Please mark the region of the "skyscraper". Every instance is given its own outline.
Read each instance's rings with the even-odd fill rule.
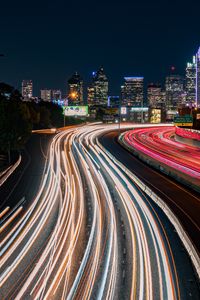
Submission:
[[[120,97],[118,96],[108,96],[108,107],[119,108],[120,104]]]
[[[187,63],[186,72],[186,104],[190,105],[195,104],[196,100],[196,58],[197,57],[193,56],[193,62],[191,63]]]
[[[49,103],[52,99],[52,91],[49,89],[43,89],[39,92],[41,92],[41,99],[44,101],[48,101]]]
[[[166,90],[166,109],[168,110],[173,109],[171,110],[175,110],[182,104],[184,97],[184,80],[182,76],[178,75],[173,75],[173,74],[167,77],[166,78],[165,86]]]
[[[52,100],[57,100],[55,101],[60,100],[61,100],[62,96],[61,90],[52,90]]]
[[[148,104],[150,107],[157,108],[164,108],[166,100],[166,95],[164,91],[163,92],[160,84],[154,84],[152,83],[148,85],[147,90],[147,96]]]
[[[142,77],[124,77],[124,79],[125,81],[123,86],[121,86],[121,91],[122,105],[125,106],[132,106],[139,107],[143,105],[143,94],[144,78]]]
[[[22,83],[22,97],[25,99],[23,100],[28,100],[33,97],[33,84],[32,80],[23,80]]]
[[[92,105],[94,105],[94,97],[95,93],[94,90],[95,92],[94,86],[94,82],[96,74],[96,72],[92,72],[92,83],[88,86],[87,91],[87,102],[89,106]]]
[[[67,91],[68,99],[68,104],[71,105],[83,105],[83,81],[80,75],[76,72],[75,72],[73,76],[68,80],[68,87]]]
[[[199,107],[200,107],[200,46],[196,55],[196,106]]]
[[[107,105],[108,97],[108,80],[106,75],[105,75],[103,67],[101,67],[97,72],[93,72],[92,75],[92,82],[89,88],[88,89],[88,104],[91,105],[101,105],[105,106]]]

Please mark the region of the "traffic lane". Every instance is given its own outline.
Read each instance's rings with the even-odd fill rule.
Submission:
[[[148,186],[159,196],[166,202],[175,214],[179,219],[185,229],[193,242],[199,254],[200,252],[200,245],[199,241],[200,227],[200,221],[199,217],[200,209],[200,204],[199,197],[198,193],[192,192],[183,187],[179,184],[176,183],[166,176],[152,169],[129,152],[121,146],[120,146],[116,140],[119,132],[111,132],[104,135],[99,139],[103,146],[109,151],[120,161],[135,174]],[[195,223],[194,225],[193,220]]]
[[[114,183],[112,179],[96,155],[88,148],[90,154],[93,158],[96,163],[100,166],[101,173],[105,181],[105,183],[109,191],[111,197],[113,201],[114,213],[116,221],[117,245],[118,260],[117,261],[117,281],[115,293],[115,299],[125,299],[129,297],[131,290],[131,281],[133,264],[132,257],[132,244],[130,238],[131,234],[126,213],[116,189]],[[98,183],[97,185],[101,190],[101,185],[100,187]],[[106,207],[105,212],[106,214],[107,209]]]
[[[25,148],[22,152],[22,161],[18,168],[15,171],[1,187],[0,190],[0,208],[1,212],[6,206],[14,207],[24,196],[25,198],[25,203],[27,206],[36,194],[40,184],[43,173],[45,162],[46,156],[48,151],[49,145],[52,139],[52,136],[42,135],[36,135],[32,135]]]
[[[179,237],[174,227],[160,207],[159,207],[153,202],[148,195],[148,204],[152,209],[157,219],[161,234],[165,244],[168,253],[169,261],[172,267],[172,269],[176,270],[177,274],[177,282],[179,286],[180,298],[181,300],[185,299],[186,300],[190,298],[198,300],[200,297],[199,281],[194,271],[190,258]]]

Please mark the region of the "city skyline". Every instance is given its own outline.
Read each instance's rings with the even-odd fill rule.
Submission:
[[[198,47],[198,51],[197,52],[193,54],[192,59],[193,58],[193,62],[188,62],[192,60],[188,59],[184,64],[183,72],[181,73],[177,72],[177,68],[174,65],[169,68],[168,72],[165,77],[159,79],[154,81],[150,79],[148,80],[143,75],[139,76],[136,75],[132,76],[133,74],[126,75],[124,74],[121,79],[121,84],[117,87],[118,92],[113,94],[117,94],[120,95],[121,91],[121,87],[123,84],[124,77],[142,77],[144,81],[144,90],[147,90],[149,84],[158,84],[162,86],[160,87],[165,87],[166,82],[166,78],[172,75],[178,75],[184,77],[186,81],[187,79],[187,69],[192,67],[192,65],[195,66],[195,60],[197,63],[197,55],[199,52],[200,47]],[[36,89],[34,84],[32,90],[33,92],[32,96],[36,97],[40,97],[41,92],[39,91],[44,90],[50,90],[50,89],[54,90],[58,89],[62,91],[62,94],[66,96],[67,95],[66,88],[66,82],[70,79],[72,75],[69,75],[68,78],[64,78],[58,85],[57,88],[54,83],[52,87],[47,83],[46,87],[39,86],[38,80],[36,78],[35,82],[37,87]],[[87,88],[91,86],[91,81],[97,71],[93,71],[91,72],[86,77],[82,76],[83,82],[84,82],[83,91],[83,98],[87,99],[88,93]],[[33,81],[33,79],[31,78],[21,78],[23,79],[19,82],[18,82],[17,86],[14,85],[17,89],[21,90],[21,86],[23,81]],[[108,78],[109,83],[109,87],[108,91],[109,95],[112,95],[112,89],[113,91],[112,82],[112,78]],[[73,74],[77,73],[78,74],[80,72],[74,71]],[[197,75],[196,67],[193,68],[195,68],[195,72]],[[104,69],[103,65],[102,68]],[[143,95],[146,96],[146,94]],[[97,70],[99,69],[98,67]]]
[[[134,102],[137,107],[139,103],[135,103],[137,97],[141,98],[140,101],[140,105],[148,105],[152,106],[153,101],[159,106],[164,104],[169,109],[175,109],[180,105],[199,105],[198,101],[199,85],[199,56],[200,46],[195,56],[193,55],[191,62],[187,62],[184,75],[177,75],[176,68],[172,65],[169,75],[165,77],[165,83],[157,82],[145,82],[143,76],[125,76],[123,85],[121,85],[119,96],[121,99],[123,105],[134,106]],[[41,99],[48,101],[56,100],[60,99],[64,100],[68,99],[70,105],[81,105],[86,104],[93,105],[97,104],[106,105],[108,104],[108,99],[111,95],[109,87],[110,83],[105,73],[102,65],[97,71],[93,71],[89,84],[85,82],[78,72],[74,72],[72,76],[67,81],[67,87],[61,98],[62,90],[48,89],[41,89],[41,95]],[[22,95],[25,100],[32,97],[33,84],[32,80],[22,80]],[[137,87],[135,91],[138,95],[132,96],[128,90],[126,86],[128,82],[132,85],[135,81]],[[31,97],[26,97],[26,89],[24,93],[23,85],[28,83],[31,82]],[[138,88],[140,84],[138,80],[142,82],[141,89],[142,96],[137,93],[139,92]],[[54,93],[58,91],[60,92],[58,97],[57,92],[55,98]],[[49,93],[48,97],[42,95],[45,93]]]

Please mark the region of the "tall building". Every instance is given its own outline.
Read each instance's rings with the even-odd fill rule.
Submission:
[[[91,105],[101,105],[105,106],[107,105],[108,97],[108,80],[106,75],[105,75],[103,67],[101,67],[97,72],[93,72],[92,75],[92,83],[88,89],[88,104]]]
[[[119,108],[120,104],[120,97],[118,96],[108,96],[108,105],[107,103],[108,107],[115,108]]]
[[[61,90],[52,90],[52,100],[56,100],[54,101],[61,100],[62,99],[62,95]]]
[[[186,72],[186,104],[190,105],[195,104],[196,100],[196,58],[197,57],[193,56],[193,62],[191,63],[187,63]]]
[[[121,86],[121,102],[122,106],[132,106],[139,107],[143,106],[144,94],[143,89],[144,91],[144,78],[142,77],[124,77],[124,79],[125,81],[123,86]]]
[[[196,106],[199,107],[200,107],[200,46],[196,55]]]
[[[96,73],[97,72],[92,72],[92,83],[88,86],[87,91],[87,104],[90,106],[95,104],[94,98],[95,94],[94,84]]]
[[[185,96],[184,91],[184,80],[182,76],[178,75],[173,75],[173,74],[167,77],[166,78],[165,84],[166,94],[166,109],[169,110],[177,110],[178,106],[183,104],[183,100]]]
[[[49,103],[52,99],[52,91],[49,89],[44,89],[42,90],[41,91],[41,99],[44,101],[48,101]]]
[[[73,76],[68,80],[68,87],[67,91],[68,99],[68,104],[71,105],[83,105],[83,81],[80,75],[76,72],[75,72]]]
[[[152,83],[148,85],[147,90],[147,98],[148,104],[150,107],[157,108],[164,108],[166,100],[166,94],[162,89],[160,84],[154,84]]]
[[[33,84],[32,80],[23,80],[22,83],[22,97],[25,99],[23,100],[27,100],[33,97]]]

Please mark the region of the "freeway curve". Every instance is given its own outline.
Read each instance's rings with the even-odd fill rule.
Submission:
[[[200,148],[183,144],[174,140],[175,132],[175,127],[164,127],[160,128],[155,126],[154,128],[141,128],[126,132],[123,137],[123,143],[127,145],[133,149],[162,165],[166,171],[170,169],[172,173],[178,173],[178,178],[189,185],[196,187],[197,190],[199,190],[200,175]]]
[[[174,180],[153,169],[134,156],[120,145],[117,141],[118,132],[110,132],[101,139],[102,144],[120,161],[126,166],[159,196],[165,201],[179,219],[182,225],[195,246],[198,253],[200,253],[200,245],[199,241],[200,229],[200,218],[199,220],[200,206],[199,194],[178,183]],[[190,152],[196,155],[200,153],[198,147],[185,147],[185,151],[181,147],[180,155],[178,155],[178,150],[181,146],[170,151],[178,157],[183,156],[182,164],[186,162],[189,167],[192,159]],[[164,127],[160,129],[160,136],[164,131],[167,135],[171,135],[175,132],[173,128],[166,128]],[[159,128],[147,130],[147,132],[154,132],[156,136],[159,135]],[[199,162],[197,158],[194,165],[195,170],[199,167]],[[161,145],[156,147],[157,152],[161,152]],[[138,129],[135,131],[140,132],[147,129]],[[174,146],[174,141],[169,141]],[[147,141],[143,136],[143,140]],[[194,180],[197,180],[195,176]]]
[[[14,223],[4,224],[6,232],[3,238],[1,251],[2,259],[0,265],[2,271],[0,279],[1,291],[1,299],[129,299],[190,299],[199,299],[200,293],[198,282],[190,260],[171,224],[163,213],[146,194],[141,191],[130,174],[127,174],[101,145],[98,141],[98,137],[108,131],[114,131],[115,125],[106,126],[93,124],[77,128],[70,128],[55,135],[49,149],[49,154],[41,184],[36,196],[21,218]]]

